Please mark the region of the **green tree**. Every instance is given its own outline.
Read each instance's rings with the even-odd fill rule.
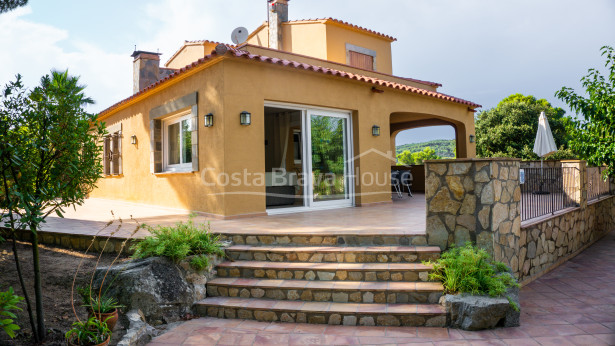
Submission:
[[[399,154],[407,150],[412,153],[420,151],[427,147],[434,149],[437,155],[443,158],[456,158],[456,140],[452,140],[438,139],[424,142],[416,143],[403,144],[396,146],[396,153]]]
[[[413,165],[414,163],[412,155],[413,154],[410,150],[406,150],[396,155],[398,165]]]
[[[612,46],[602,46],[602,56],[606,56],[605,66],[610,74],[606,78],[597,69],[588,69],[588,74],[580,79],[585,90],[587,97],[575,93],[573,89],[564,87],[555,93],[556,97],[565,102],[577,114],[584,118],[574,122],[570,146],[584,159],[591,165],[607,165],[606,174],[611,175],[615,174],[615,52]]]
[[[28,0],[0,0],[0,14],[3,13],[8,12],[17,8],[18,7],[25,6],[28,2]]]
[[[441,159],[431,147],[426,147],[421,151],[413,153],[407,150],[397,155],[398,164],[405,165],[421,165],[426,160]]]
[[[476,120],[476,137],[477,157],[515,157],[527,160],[535,160],[539,158],[533,151],[540,113],[544,111],[548,119],[556,144],[560,150],[548,158],[573,158],[574,154],[568,149],[569,132],[572,122],[563,109],[553,106],[545,99],[538,99],[530,95],[514,94],[505,98],[494,108],[478,113]]]
[[[25,89],[18,74],[16,81],[8,83],[0,97],[0,177],[3,195],[1,199],[3,210],[2,218],[6,227],[12,231],[14,256],[29,315],[35,341],[43,341],[46,333],[43,310],[43,304],[38,242],[39,238],[38,231],[45,218],[52,213],[62,216],[63,208],[82,203],[102,173],[100,140],[104,134],[104,125],[96,121],[96,115],[85,112],[84,106],[94,102],[83,94],[84,87],[78,84],[78,77],[69,76],[67,71],[63,72],[52,71],[50,75],[41,78],[40,85],[30,91]],[[15,230],[27,227],[31,232],[34,275],[34,292],[36,311],[36,324],[33,316],[31,303],[23,279],[17,250],[15,244]]]

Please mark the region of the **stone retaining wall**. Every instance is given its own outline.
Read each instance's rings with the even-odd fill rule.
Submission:
[[[439,246],[443,251],[455,243],[461,245],[469,240],[488,251],[495,259],[508,265],[520,281],[530,281],[570,258],[611,230],[615,229],[615,195],[588,203],[586,165],[584,161],[570,160],[552,164],[577,168],[572,178],[577,191],[571,196],[579,207],[563,211],[557,215],[521,223],[519,172],[521,164],[519,159],[484,159],[426,160],[426,229],[428,245]],[[611,178],[611,190],[615,187]]]
[[[107,237],[98,237],[95,239],[90,235],[82,235],[76,234],[39,231],[39,243],[41,244],[52,245],[74,250],[84,251],[89,247],[93,240],[95,240],[90,249],[91,252],[99,252],[103,251],[109,253],[117,253],[121,250],[122,243],[127,240],[123,238],[111,238],[107,241]],[[31,242],[31,232],[28,230],[19,230],[16,234],[18,240]],[[129,248],[138,240],[128,240],[122,253],[129,254],[133,252]],[[0,232],[6,233],[9,230],[2,228]],[[9,236],[5,234],[5,238],[9,239]]]
[[[492,254],[504,247],[515,247],[518,241],[518,230],[520,225],[519,206],[520,197],[519,178],[519,159],[458,159],[456,160],[431,160],[426,162],[426,225],[427,241],[429,245],[437,245],[443,250],[454,244],[462,245],[467,241],[471,241],[486,249]]]
[[[615,228],[615,196],[610,196],[599,200],[590,202],[585,209],[578,208],[544,220],[527,225],[523,225],[520,230],[519,253],[519,269],[517,273],[519,280],[523,282],[528,282],[572,257]]]

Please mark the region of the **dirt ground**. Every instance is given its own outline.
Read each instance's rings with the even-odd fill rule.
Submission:
[[[74,274],[79,264],[82,260],[83,262],[75,287],[84,286],[89,282],[98,257],[98,253],[87,253],[69,250],[43,245],[39,245],[45,320],[48,336],[43,345],[65,345],[64,334],[76,319],[71,306],[71,288]],[[0,246],[0,290],[5,291],[11,285],[14,289],[16,294],[23,296],[22,289],[19,283],[12,248],[12,241],[8,240]],[[24,311],[17,313],[19,318],[17,323],[22,329],[18,331],[18,336],[12,340],[0,330],[0,345],[31,345],[31,331],[25,301],[21,305]],[[17,249],[30,299],[34,305],[33,280],[32,248],[29,243],[18,242]],[[80,319],[87,317],[85,309],[79,306],[79,298],[75,293],[75,309]],[[118,341],[125,332],[119,322],[114,331],[112,341]],[[107,265],[111,263],[116,255],[113,254],[104,254],[101,259],[99,265]],[[123,254],[120,260],[127,259]]]

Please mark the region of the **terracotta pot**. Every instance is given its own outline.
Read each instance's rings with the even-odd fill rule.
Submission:
[[[117,308],[115,310],[109,313],[102,313],[94,312],[90,311],[89,317],[94,316],[100,321],[105,321],[108,327],[112,332],[114,328],[119,317]]]
[[[109,344],[111,335],[110,337],[109,335],[106,340],[101,343],[94,345],[91,346],[107,346]],[[73,344],[69,339],[67,342],[67,344],[70,346],[78,346],[77,344]]]

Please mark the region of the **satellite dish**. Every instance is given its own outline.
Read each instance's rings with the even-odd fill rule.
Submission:
[[[231,39],[234,44],[238,45],[245,42],[247,40],[248,36],[248,31],[246,28],[242,27],[237,27],[239,28],[234,29],[231,35]]]

